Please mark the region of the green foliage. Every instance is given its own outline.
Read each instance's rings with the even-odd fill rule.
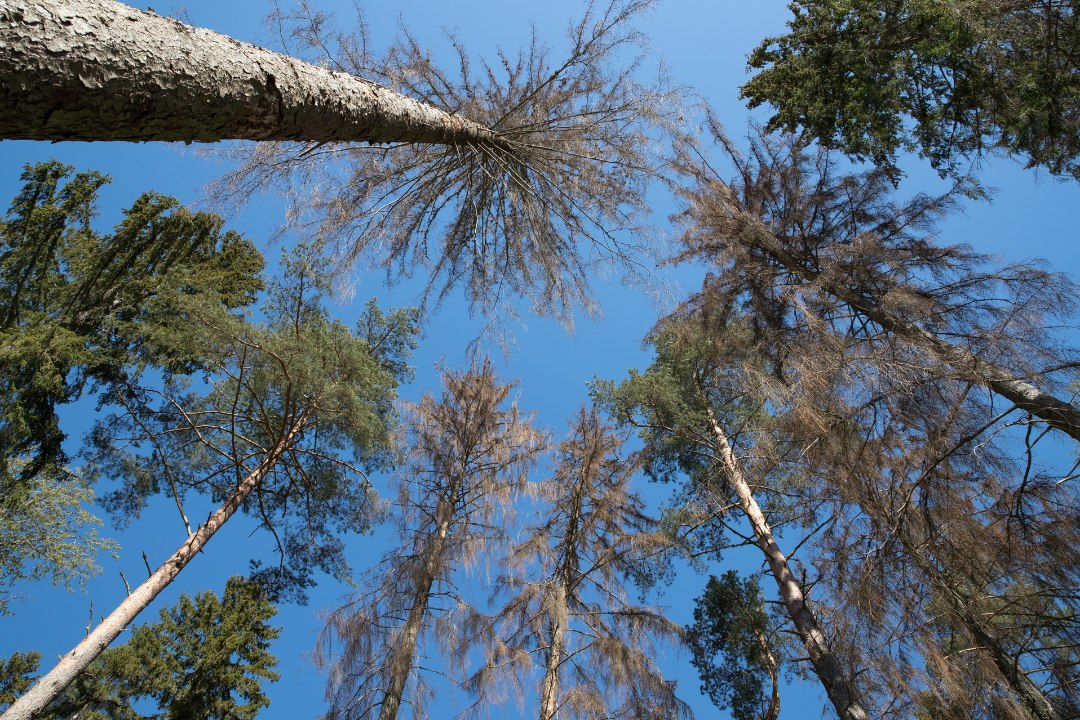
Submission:
[[[704,592],[696,601],[693,625],[687,626],[687,642],[692,652],[692,662],[702,680],[702,690],[719,709],[730,709],[734,720],[755,720],[762,717],[762,707],[768,705],[766,686],[775,670],[770,664],[768,639],[771,634],[770,624],[757,578],[740,579],[737,572],[729,570],[720,577],[710,576]]]
[[[0,615],[8,613],[12,586],[23,580],[50,578],[54,585],[80,583],[99,569],[94,562],[97,551],[116,549],[116,542],[99,537],[94,527],[102,522],[86,510],[84,505],[93,501],[93,492],[82,478],[74,474],[42,471],[0,497]]]
[[[161,712],[150,717],[172,720],[251,720],[271,702],[263,692],[263,683],[276,681],[280,676],[273,669],[278,662],[268,648],[280,631],[268,624],[277,611],[257,585],[235,576],[228,581],[222,598],[207,590],[193,598],[183,594],[174,607],[161,610],[159,622],[136,628],[127,644],[105,651],[46,712],[45,718],[56,720],[77,716],[85,720],[142,720],[143,715],[135,710],[135,704],[153,701]],[[28,676],[36,672],[40,654],[16,654],[5,663],[0,663],[0,705],[8,705],[33,682]]]
[[[14,458],[26,458],[18,474],[25,480],[47,467],[59,470],[66,460],[56,407],[77,399],[90,387],[99,390],[101,402],[112,402],[112,394],[150,366],[172,373],[190,372],[203,367],[197,349],[172,333],[177,321],[183,321],[193,299],[228,309],[250,305],[261,286],[262,257],[252,244],[233,232],[223,232],[219,216],[183,210],[175,199],[149,192],[139,197],[110,234],[100,234],[90,226],[97,213],[98,192],[109,178],[96,172],[74,173],[72,168],[54,161],[27,166],[21,177],[25,184],[0,224],[0,490],[7,492],[16,484],[9,465]]]
[[[4,709],[31,686],[34,680],[33,675],[37,670],[42,655],[38,652],[22,653],[15,652],[8,660],[0,660],[0,712]]]
[[[1076,0],[1051,3],[1023,3],[995,0],[795,0],[787,35],[767,39],[750,55],[749,66],[761,71],[742,88],[752,107],[768,102],[777,108],[769,127],[792,130],[800,126],[813,136],[852,155],[892,167],[899,152],[917,150],[940,171],[958,174],[959,162],[997,146],[1051,172],[1080,178],[1080,123],[1076,105],[1080,102],[1080,75],[1077,71],[1080,30]]]
[[[322,301],[329,282],[325,264],[314,250],[303,246],[285,258],[283,276],[269,282],[263,322],[253,322],[222,311],[212,314],[194,297],[177,304],[191,321],[176,324],[176,334],[198,344],[207,369],[204,386],[194,388],[173,378],[161,391],[136,389],[125,400],[124,411],[95,425],[87,462],[94,473],[120,480],[120,487],[103,498],[104,505],[123,523],[137,517],[151,495],[170,492],[179,505],[187,492],[197,491],[222,502],[274,447],[288,447],[243,503],[243,511],[257,518],[271,534],[281,562],[269,566],[253,563],[254,575],[274,599],[287,595],[302,602],[317,570],[348,580],[342,535],[368,531],[377,511],[375,496],[363,469],[384,467],[391,458],[391,432],[396,420],[393,403],[397,383],[412,371],[406,363],[417,333],[417,313],[411,309],[385,313],[370,305],[362,318],[361,336],[328,316]]]

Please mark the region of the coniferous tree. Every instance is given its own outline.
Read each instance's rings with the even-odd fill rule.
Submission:
[[[718,708],[729,709],[735,720],[777,720],[780,710],[779,683],[780,661],[776,647],[775,628],[765,608],[761,591],[756,578],[743,579],[732,569],[718,578],[711,575],[702,594],[695,603],[694,624],[687,628],[687,643],[692,652],[692,662],[702,679],[702,690]],[[765,691],[766,681],[771,688]]]
[[[838,716],[845,720],[862,720],[870,716],[855,673],[822,613],[826,606],[810,602],[806,583],[797,578],[790,558],[780,548],[773,527],[779,518],[783,523],[806,522],[821,500],[805,493],[807,485],[797,480],[782,484],[793,454],[798,450],[782,427],[775,427],[765,410],[769,404],[768,374],[755,370],[761,363],[753,347],[751,326],[731,314],[714,316],[704,314],[666,318],[652,333],[649,340],[657,352],[654,362],[645,372],[633,371],[623,384],[599,383],[596,390],[619,421],[642,430],[646,472],[656,480],[685,479],[687,494],[700,498],[705,514],[731,528],[726,519],[735,509],[750,530],[748,541],[761,551],[791,626],[807,653],[812,670],[826,691]],[[807,502],[800,507],[800,494]]]
[[[244,198],[266,186],[289,188],[292,219],[332,242],[346,265],[360,257],[380,263],[391,279],[427,273],[426,298],[438,303],[460,285],[471,306],[488,316],[512,312],[507,296],[526,297],[535,312],[570,322],[575,310],[595,308],[588,285],[589,269],[583,246],[587,245],[627,273],[637,273],[633,235],[644,223],[646,185],[660,167],[655,138],[674,113],[676,95],[660,77],[650,82],[640,55],[641,37],[632,26],[651,6],[651,0],[599,0],[589,3],[582,18],[568,27],[565,54],[560,57],[535,32],[528,47],[516,55],[501,52],[491,61],[475,59],[455,37],[448,38],[457,60],[451,73],[437,67],[424,43],[405,32],[380,56],[372,56],[362,18],[355,33],[335,33],[327,16],[307,10],[277,16],[282,36],[296,39],[292,49],[353,75],[372,78],[383,85],[490,128],[497,140],[476,145],[399,143],[375,147],[354,142],[323,144],[312,142],[261,143],[238,150],[241,166],[221,183],[218,194]]]
[[[229,579],[221,597],[207,590],[193,598],[183,594],[175,606],[161,610],[159,622],[135,628],[128,642],[103,652],[62,696],[46,709],[42,717],[55,720],[77,717],[87,720],[143,720],[134,704],[150,700],[163,712],[152,716],[178,720],[196,717],[217,720],[251,720],[271,702],[262,690],[262,684],[280,679],[274,670],[276,659],[268,648],[280,631],[267,624],[277,612],[258,585],[237,576]],[[39,654],[16,654],[6,664],[3,676],[28,675],[36,670]],[[7,706],[32,682],[26,677],[6,695],[0,695],[0,705]]]
[[[764,40],[750,56],[749,66],[760,71],[742,89],[752,107],[769,102],[776,110],[769,127],[793,131],[800,128],[824,143],[891,170],[900,152],[918,151],[941,172],[963,173],[962,162],[998,148],[1026,159],[1029,166],[1041,166],[1056,174],[1080,177],[1080,126],[1077,121],[1080,18],[1075,0],[1040,2],[1005,0],[851,0],[797,0],[785,35]]]
[[[508,399],[515,385],[499,383],[489,362],[465,372],[443,374],[443,393],[438,399],[426,393],[419,403],[406,409],[404,420],[405,467],[398,473],[400,514],[397,547],[367,574],[371,589],[357,595],[331,616],[321,645],[323,661],[330,671],[327,694],[330,702],[329,718],[394,720],[404,704],[412,705],[412,717],[426,717],[426,691],[419,666],[423,639],[463,601],[456,588],[453,575],[462,567],[476,563],[487,548],[501,540],[512,502],[525,488],[527,473],[547,444],[546,436],[532,426],[532,419]]]
[[[645,561],[672,548],[676,540],[644,512],[644,502],[629,486],[640,467],[620,453],[624,439],[593,410],[582,408],[572,422],[569,438],[561,444],[553,476],[538,486],[543,502],[525,536],[505,557],[506,570],[495,589],[505,599],[493,618],[477,614],[462,629],[487,657],[484,667],[470,678],[469,687],[480,695],[477,706],[487,705],[503,684],[519,687],[539,669],[543,672],[537,690],[539,719],[608,717],[645,718],[680,718],[690,714],[654,661],[658,644],[680,640],[680,630],[657,609],[633,604],[628,597],[627,578],[642,575]]]
[[[0,528],[0,585],[7,587],[26,577],[49,577],[61,583],[79,582],[94,569],[94,553],[114,546],[96,536],[95,520],[82,506],[92,497],[85,476],[70,470],[58,417],[59,407],[93,393],[103,405],[112,403],[149,368],[178,375],[206,368],[198,353],[173,342],[180,304],[197,298],[209,307],[240,308],[251,303],[262,284],[259,274],[264,262],[252,244],[233,232],[224,232],[219,216],[180,209],[175,199],[148,192],[137,199],[110,234],[94,230],[99,191],[109,178],[96,172],[78,172],[56,161],[27,165],[22,174],[23,185],[0,224]],[[0,598],[0,613],[7,607],[7,589]]]
[[[944,707],[964,695],[958,676],[977,680],[970,693],[980,707],[1013,708],[1040,718],[1069,717],[1075,704],[1070,667],[1076,644],[1074,470],[1054,467],[1039,447],[1051,427],[1076,437],[1075,409],[1065,400],[1075,357],[1051,332],[1054,317],[1069,322],[1077,292],[1068,279],[1032,263],[995,268],[965,247],[937,244],[931,223],[951,206],[952,198],[918,198],[899,206],[890,200],[891,187],[882,171],[844,177],[826,152],[809,152],[801,140],[765,137],[754,139],[748,158],[723,141],[736,163],[736,179],[727,183],[687,155],[697,185],[687,190],[685,257],[707,260],[713,273],[679,312],[719,343],[710,324],[729,325],[734,305],[749,333],[750,362],[731,355],[729,372],[738,392],[767,397],[768,423],[791,440],[772,449],[754,438],[754,457],[766,466],[789,464],[826,519],[809,549],[817,572],[816,594],[844,612],[833,614],[834,637],[844,639],[850,661],[885,708],[904,708],[916,698]],[[956,640],[943,646],[938,637],[944,621]],[[1001,396],[1016,404],[997,406]]]
[[[302,600],[316,570],[347,578],[341,534],[368,530],[375,511],[374,494],[362,466],[379,466],[388,452],[393,411],[392,399],[415,328],[415,313],[404,311],[388,318],[371,308],[362,327],[381,329],[374,338],[359,337],[327,316],[320,301],[328,285],[316,255],[302,250],[286,263],[284,279],[271,283],[263,323],[255,323],[192,294],[178,308],[186,321],[174,325],[169,341],[204,357],[208,373],[208,391],[201,394],[174,380],[161,389],[128,387],[118,398],[125,411],[100,423],[92,433],[95,455],[89,460],[92,469],[122,479],[122,486],[105,503],[128,519],[136,515],[149,495],[167,491],[181,513],[187,538],[178,549],[3,716],[7,720],[35,717],[66,688],[173,579],[238,509],[254,515],[272,534],[282,561],[269,569],[256,565],[253,577],[275,597],[287,594]],[[193,532],[183,508],[184,494],[193,491],[205,493],[223,503]]]

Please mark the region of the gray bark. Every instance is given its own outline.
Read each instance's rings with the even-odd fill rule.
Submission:
[[[235,512],[276,463],[281,454],[289,447],[301,427],[299,422],[266,456],[257,468],[246,477],[219,508],[145,581],[139,586],[93,630],[28,691],[20,697],[0,716],[0,720],[30,720],[40,715],[123,631],[172,581],[218,530]]]
[[[778,261],[788,270],[808,282],[816,283],[823,291],[848,305],[884,329],[928,350],[953,369],[961,378],[983,386],[1012,402],[1019,408],[1043,420],[1052,427],[1080,441],[1080,409],[1024,380],[1016,378],[1009,372],[993,363],[982,360],[963,347],[949,342],[911,321],[887,312],[868,299],[840,285],[822,279],[819,273],[812,271],[785,249],[775,236],[765,228],[759,228],[757,232],[747,234],[749,242]]]
[[[406,683],[413,667],[418,639],[425,618],[432,587],[441,567],[454,511],[453,502],[444,498],[439,503],[436,514],[438,525],[432,542],[426,547],[413,593],[413,603],[408,616],[396,640],[389,665],[391,676],[378,715],[378,720],[395,720],[399,711]],[[450,485],[446,497],[455,497],[461,482],[455,482]]]
[[[715,418],[710,408],[706,406],[716,443],[726,475],[738,499],[739,505],[751,525],[756,543],[765,556],[786,610],[807,651],[813,670],[823,685],[830,700],[841,720],[868,720],[868,714],[856,697],[854,688],[835,653],[831,650],[826,636],[815,614],[808,604],[801,586],[790,569],[788,562],[776,543],[771,529],[733,452],[727,436]]]
[[[497,135],[484,127],[359,78],[311,65],[231,38],[109,0],[0,0],[0,138],[48,140],[194,141],[205,142],[233,139],[329,142],[498,143]]]

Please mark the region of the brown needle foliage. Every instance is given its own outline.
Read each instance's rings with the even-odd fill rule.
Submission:
[[[589,247],[596,256],[617,260],[629,272],[639,268],[630,234],[641,230],[646,184],[657,168],[655,133],[661,132],[675,99],[660,79],[643,83],[643,59],[638,56],[641,37],[628,26],[652,4],[647,0],[616,0],[606,5],[590,4],[583,18],[568,29],[566,55],[560,59],[534,33],[528,47],[516,55],[499,52],[494,62],[474,61],[461,42],[449,35],[456,61],[451,72],[440,69],[420,41],[405,31],[381,57],[372,57],[363,23],[352,33],[333,33],[326,16],[303,6],[298,14],[275,16],[283,39],[338,69],[364,77],[485,126],[495,133],[490,141],[450,145],[398,144],[394,145],[261,143],[236,150],[239,166],[222,182],[221,189],[240,201],[269,185],[287,191],[291,222],[316,233],[335,248],[343,270],[363,256],[382,265],[391,281],[427,273],[424,300],[439,302],[460,285],[472,307],[489,316],[514,313],[501,303],[517,295],[530,299],[535,311],[569,322],[574,309],[595,310],[588,291]]]
[[[524,679],[535,679],[538,669],[542,674],[535,688],[539,719],[678,718],[691,716],[686,705],[675,697],[673,684],[665,680],[654,660],[661,643],[678,643],[682,631],[656,608],[635,605],[628,597],[627,580],[641,574],[643,561],[671,550],[676,540],[645,513],[643,500],[630,489],[640,463],[623,455],[624,437],[602,420],[597,411],[582,408],[572,420],[570,435],[560,446],[553,476],[537,490],[544,502],[521,540],[504,558],[504,572],[493,591],[503,602],[494,616],[473,615],[461,630],[484,654],[485,664],[469,678],[468,688],[479,696],[474,710],[500,699],[500,692],[509,687],[520,692]]]
[[[444,392],[438,400],[429,394],[404,412],[406,461],[399,474],[399,543],[368,574],[369,589],[357,594],[330,616],[319,650],[320,662],[330,670],[327,692],[330,719],[395,718],[403,702],[411,705],[411,717],[425,717],[428,694],[420,669],[422,640],[462,602],[453,580],[456,570],[476,563],[490,543],[501,542],[513,500],[524,490],[529,470],[546,446],[546,436],[533,427],[531,416],[521,412],[509,398],[515,384],[498,382],[488,362],[467,372],[443,374]],[[446,648],[451,663],[464,654],[459,648]]]
[[[1066,278],[1035,262],[998,267],[965,246],[938,244],[932,224],[953,206],[955,193],[939,198],[918,197],[899,205],[883,171],[844,176],[828,154],[785,137],[754,137],[748,156],[740,154],[714,123],[713,128],[737,171],[733,181],[722,180],[696,148],[685,146],[681,162],[696,184],[686,191],[685,257],[707,260],[714,273],[678,313],[689,318],[721,318],[735,307],[750,330],[755,359],[732,368],[748,393],[759,393],[771,427],[786,441],[771,448],[755,440],[753,454],[767,467],[789,462],[827,519],[809,546],[816,572],[815,594],[834,609],[830,626],[882,715],[940,717],[1073,717],[1077,704],[1076,673],[1079,641],[1076,466],[1042,440],[1055,428],[1073,434],[1066,416],[1010,398],[1009,377],[1067,406],[1077,355],[1059,339],[1073,317],[1078,289]],[[752,438],[754,422],[739,431]]]

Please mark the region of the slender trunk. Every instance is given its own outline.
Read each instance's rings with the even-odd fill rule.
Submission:
[[[867,720],[868,714],[855,696],[855,691],[839,660],[833,652],[814,612],[807,604],[803,590],[791,571],[787,560],[776,543],[773,534],[732,450],[726,434],[720,426],[710,408],[706,406],[718,450],[729,480],[736,494],[740,506],[751,525],[757,545],[765,555],[783,603],[805,647],[814,670],[841,720]]]
[[[0,716],[0,720],[29,720],[36,717],[68,687],[121,633],[172,581],[220,528],[237,510],[294,441],[303,423],[302,419],[270,450],[256,469],[244,478],[222,505],[145,581],[133,591],[93,630],[28,691],[18,699]]]
[[[778,663],[770,647],[766,635],[760,631],[756,631],[755,636],[766,663],[771,685],[769,704],[761,720],[777,720],[780,709],[778,674]]]
[[[822,279],[820,273],[809,269],[782,246],[781,242],[764,227],[747,235],[749,242],[779,262],[788,270],[806,281],[815,283],[825,292],[843,302],[886,330],[929,350],[943,362],[950,366],[965,379],[988,388],[995,393],[1014,403],[1017,407],[1042,419],[1053,427],[1080,441],[1080,410],[1071,404],[1039,389],[1036,385],[1014,377],[1011,373],[991,362],[981,360],[965,348],[947,341],[907,319],[889,313],[867,298],[838,284]]]
[[[563,620],[565,616],[565,592],[561,592],[559,600],[561,606],[560,613],[553,614],[550,620],[549,635],[549,645],[545,662],[545,675],[543,680],[540,704],[539,720],[554,720],[558,705],[558,699],[559,681],[558,674],[563,658],[565,643],[565,630],[563,626]]]
[[[395,720],[399,711],[406,683],[411,672],[418,639],[425,617],[432,588],[442,562],[454,510],[452,501],[444,498],[440,502],[437,510],[438,526],[433,542],[427,546],[414,590],[412,607],[395,643],[390,662],[391,677],[379,711],[378,720]],[[447,497],[454,497],[457,483],[453,483],[448,491]]]
[[[150,12],[141,11],[111,0],[0,0],[0,138],[50,140],[95,140],[215,142],[223,139],[438,143],[500,143],[496,135],[484,127],[359,78],[312,65]]]

